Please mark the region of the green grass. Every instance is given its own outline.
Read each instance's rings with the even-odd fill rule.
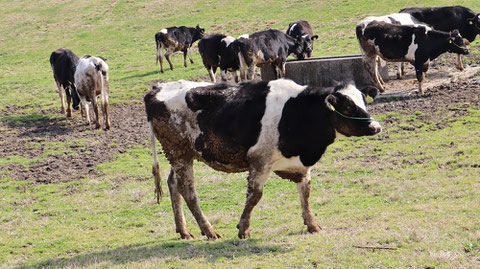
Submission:
[[[245,202],[246,173],[228,174],[217,172],[200,163],[195,164],[196,185],[202,209],[223,238],[214,242],[205,241],[186,206],[187,225],[199,240],[183,241],[176,234],[168,193],[157,206],[150,172],[151,151],[143,146],[135,146],[116,156],[115,161],[100,164],[95,169],[101,176],[90,176],[77,181],[42,184],[8,178],[0,170],[0,267],[123,267],[204,268],[361,267],[404,267],[474,268],[480,265],[479,174],[480,165],[479,126],[480,110],[469,108],[469,114],[449,121],[446,117],[444,128],[438,128],[437,123],[421,121],[422,110],[407,116],[399,112],[374,116],[387,128],[378,137],[343,139],[332,145],[312,172],[312,193],[310,199],[317,220],[324,230],[313,235],[307,233],[302,221],[300,204],[294,184],[274,176],[267,182],[262,200],[252,213],[252,239],[238,241],[236,227]],[[304,18],[314,24],[314,32],[320,36],[313,56],[325,56],[358,53],[358,44],[354,37],[354,25],[365,16],[392,13],[406,6],[450,5],[449,1],[159,1],[21,1],[0,1],[0,110],[14,109],[27,114],[0,118],[0,123],[14,128],[46,120],[63,121],[63,116],[44,115],[41,110],[58,109],[59,103],[48,60],[51,52],[60,47],[70,48],[78,55],[90,54],[106,57],[110,66],[111,103],[131,103],[148,90],[150,81],[188,79],[207,75],[197,52],[192,54],[196,63],[184,69],[182,56],[173,56],[176,70],[160,74],[155,63],[154,34],[162,28],[175,25],[202,25],[208,33],[221,32],[236,36],[268,28],[285,30],[289,22]],[[30,147],[45,147],[45,155],[69,154],[70,142],[84,148],[91,141],[54,142],[39,141]],[[27,168],[39,161],[19,154],[0,159],[0,167],[18,163]],[[165,192],[169,166],[161,154],[162,185]],[[355,245],[397,247],[394,251],[357,249]],[[454,2],[479,11],[480,3],[472,0]],[[399,124],[387,125],[389,119],[399,120]]]

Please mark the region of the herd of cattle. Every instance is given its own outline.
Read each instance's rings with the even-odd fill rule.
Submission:
[[[300,59],[311,57],[314,40],[319,37],[313,34],[310,24],[302,20],[290,24],[286,33],[276,30],[266,30],[235,38],[221,34],[205,35],[205,30],[198,25],[194,27],[172,27],[160,30],[155,36],[158,62],[163,73],[163,56],[174,70],[170,57],[175,52],[183,51],[185,67],[188,55],[192,64],[191,45],[199,39],[199,51],[212,82],[181,81],[157,84],[144,98],[154,157],[153,170],[157,200],[161,197],[160,176],[155,140],[161,143],[164,154],[171,164],[171,170],[167,180],[177,231],[183,239],[195,238],[186,226],[182,203],[183,197],[203,233],[209,239],[220,238],[200,208],[194,185],[193,160],[200,160],[216,170],[228,172],[249,171],[246,204],[238,226],[240,238],[249,238],[251,212],[262,197],[263,188],[271,172],[296,183],[302,207],[302,216],[309,232],[318,232],[321,228],[315,221],[309,204],[311,167],[321,158],[327,147],[340,137],[374,135],[381,132],[381,125],[367,113],[366,96],[375,97],[385,84],[378,75],[377,62],[379,57],[387,61],[412,63],[415,68],[420,90],[429,62],[445,52],[468,54],[463,38],[471,42],[480,32],[480,17],[468,8],[456,6],[448,7],[403,9],[398,13],[380,17],[370,17],[357,24],[356,33],[363,55],[363,63],[371,77],[372,85],[359,90],[354,85],[342,83],[333,88],[325,88],[299,85],[290,80],[252,81],[255,66],[271,64],[278,79],[285,76],[285,62],[288,55],[293,54]],[[110,127],[108,116],[108,66],[102,58],[85,56],[79,60],[70,50],[58,50],[53,52],[50,60],[62,100],[62,109],[66,111],[61,86],[66,90],[68,104],[67,115],[71,116],[70,101],[76,109],[80,101],[88,119],[88,103],[92,102],[96,116],[96,128],[100,127],[96,96],[101,94],[106,127]],[[222,80],[227,81],[226,71],[232,72],[236,83],[215,83],[216,68],[220,68]],[[463,69],[459,55],[457,67]],[[236,71],[240,71],[240,84]]]

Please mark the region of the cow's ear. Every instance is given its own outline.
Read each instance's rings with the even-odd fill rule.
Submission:
[[[373,98],[371,99],[376,99],[374,98],[378,95],[379,91],[376,87],[370,86],[368,86],[361,90],[362,93],[371,97]]]
[[[107,59],[100,56],[98,56],[99,58],[106,62],[107,60]]]
[[[312,40],[314,40],[318,39],[318,35],[314,35],[313,37],[312,35]]]
[[[335,111],[335,107],[337,104],[337,97],[335,95],[331,94],[330,94],[326,97],[325,102],[325,104],[330,111]]]

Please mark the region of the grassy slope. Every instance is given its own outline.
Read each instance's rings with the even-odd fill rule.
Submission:
[[[0,232],[0,262],[5,266],[23,265],[43,266],[48,265],[113,266],[230,267],[234,266],[257,267],[309,266],[338,267],[343,266],[380,267],[471,266],[479,263],[480,241],[478,214],[479,195],[478,168],[473,167],[480,157],[478,122],[479,112],[472,110],[470,114],[442,130],[430,131],[428,125],[413,134],[390,127],[384,135],[389,136],[387,140],[364,139],[344,140],[332,146],[313,173],[312,207],[325,231],[316,235],[305,234],[302,225],[298,198],[292,183],[274,178],[267,183],[263,200],[255,210],[252,223],[252,239],[241,241],[236,239],[236,226],[244,202],[245,174],[230,175],[214,172],[202,165],[197,166],[198,189],[202,208],[224,239],[214,242],[199,241],[187,242],[176,239],[168,195],[159,206],[154,203],[149,167],[151,160],[149,151],[144,144],[130,149],[114,162],[100,165],[96,168],[106,174],[100,178],[87,178],[82,181],[47,185],[33,185],[28,181],[15,181],[6,177],[0,180],[1,199]],[[358,53],[353,29],[356,22],[368,15],[392,13],[406,6],[450,4],[443,1],[232,1],[174,1],[126,1],[21,1],[0,1],[0,110],[11,104],[36,113],[42,108],[58,108],[58,100],[48,61],[49,54],[58,47],[69,47],[79,55],[88,54],[106,56],[111,69],[111,101],[116,102],[131,102],[139,99],[148,88],[147,81],[186,79],[206,75],[198,54],[193,54],[197,64],[183,69],[181,57],[175,56],[176,71],[160,74],[155,64],[153,34],[165,26],[201,24],[209,32],[221,32],[236,35],[268,28],[285,29],[289,22],[302,18],[311,21],[320,37],[314,56]],[[383,245],[399,247],[397,251],[370,251],[352,248],[353,245]],[[459,1],[455,2],[480,11],[479,1]],[[200,233],[193,219],[187,214],[188,225],[196,236]],[[29,159],[13,156],[8,160],[0,160],[0,164],[14,160],[29,165]],[[369,167],[373,159],[384,168],[379,170]],[[455,142],[456,147],[447,147],[446,136]],[[169,167],[164,161],[162,170],[164,179]],[[131,179],[118,181],[126,175]],[[457,155],[461,151],[466,153],[464,157]]]

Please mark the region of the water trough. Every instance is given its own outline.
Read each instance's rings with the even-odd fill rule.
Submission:
[[[344,56],[336,56],[330,57],[312,58],[301,60],[287,60],[286,65],[286,78],[290,79],[301,85],[309,85],[326,87],[330,87],[341,81],[354,81],[357,86],[362,86],[371,85],[368,74],[364,69],[362,63],[362,55],[348,55]],[[275,79],[271,65],[267,65],[261,68],[261,76],[262,80],[270,80]],[[379,67],[379,72],[385,82],[388,80],[388,69],[386,63],[380,60]]]

